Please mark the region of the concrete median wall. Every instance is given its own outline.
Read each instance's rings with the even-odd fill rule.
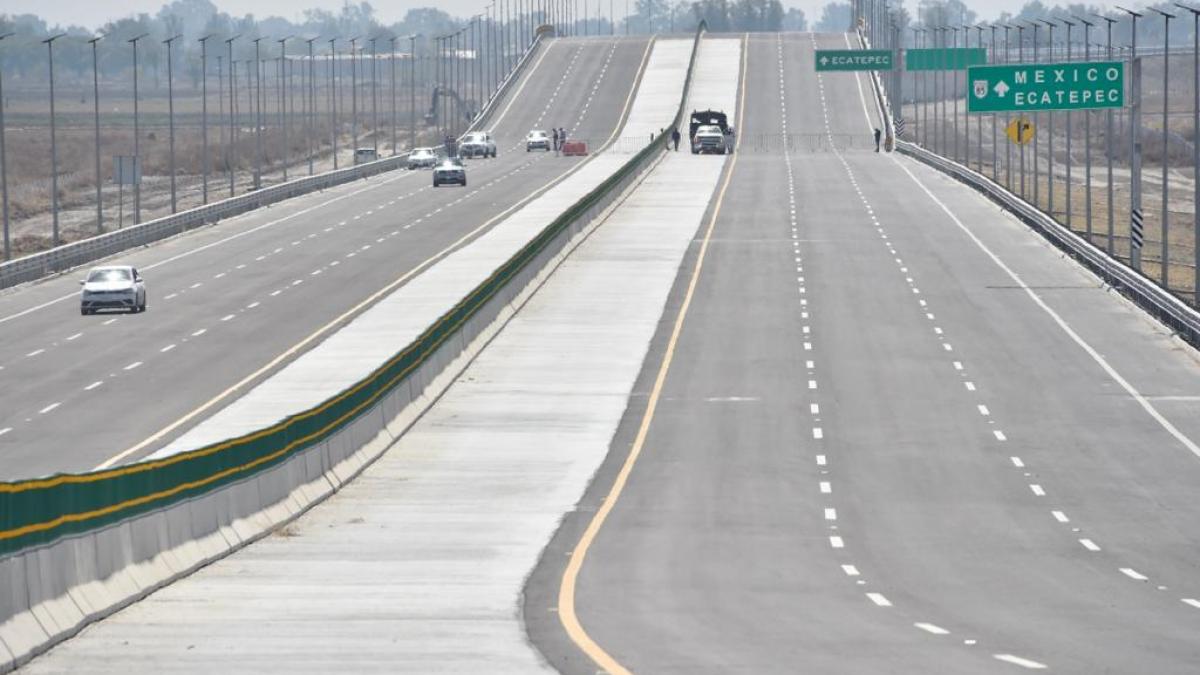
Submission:
[[[660,140],[626,162],[596,165],[619,169],[577,201],[525,247],[536,245],[530,258],[487,298],[486,302],[370,408],[331,435],[271,467],[207,493],[109,525],[18,551],[0,559],[0,673],[14,669],[87,625],[208,564],[264,536],[287,536],[286,524],[338,490],[384,452],[446,388],[540,282],[582,237],[587,227],[603,218],[660,158],[665,146]]]

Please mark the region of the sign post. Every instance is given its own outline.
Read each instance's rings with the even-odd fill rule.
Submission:
[[[894,58],[892,50],[817,50],[815,54],[815,70],[819,72],[828,71],[889,71],[893,69]]]
[[[975,66],[968,68],[968,113],[980,113],[1119,108],[1124,106],[1124,63],[1119,61],[1103,61],[1048,64],[1030,64]]]

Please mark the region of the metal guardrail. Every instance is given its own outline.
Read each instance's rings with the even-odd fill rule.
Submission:
[[[295,197],[404,167],[408,157],[407,152],[388,158],[300,178],[117,230],[67,244],[0,264],[0,290],[62,272],[193,229]],[[472,131],[482,125],[509,87],[515,82],[541,42],[540,34],[529,46],[467,131]]]
[[[983,175],[967,167],[951,161],[909,142],[901,142],[896,145],[899,151],[943,172],[977,190],[1033,228],[1057,247],[1080,262],[1117,290],[1164,323],[1193,346],[1200,347],[1200,313],[1154,282],[1106,253],[1019,197]]]

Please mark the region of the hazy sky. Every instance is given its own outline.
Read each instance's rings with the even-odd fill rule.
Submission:
[[[2,0],[0,11],[7,13],[35,13],[53,23],[83,25],[88,28],[95,28],[108,20],[127,14],[142,12],[154,13],[163,4],[162,0],[124,0],[120,3],[88,2],[81,0]],[[319,7],[335,10],[342,5],[342,0],[214,0],[215,4],[222,10],[238,16],[248,13],[261,17],[276,15],[298,20],[304,8]],[[464,16],[480,12],[488,0],[376,0],[372,3],[381,20],[387,23],[400,19],[410,7],[436,6],[456,15]],[[975,8],[985,20],[995,17],[1002,11],[1016,12],[1027,0],[967,0],[967,4]],[[782,0],[785,7],[799,7],[805,12],[811,22],[818,18],[826,0]],[[617,16],[623,15],[624,0],[613,0]],[[607,16],[608,1],[601,0],[602,13]],[[590,12],[594,14],[595,0],[588,0]],[[917,5],[915,0],[904,3],[911,9]],[[1137,6],[1143,2],[1131,2]]]

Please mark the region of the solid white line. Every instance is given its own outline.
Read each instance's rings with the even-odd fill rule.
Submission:
[[[839,549],[844,548],[844,542],[842,537],[834,535],[829,537],[830,544],[832,548]]]
[[[937,635],[944,635],[949,634],[949,631],[933,624],[922,622],[916,622],[914,626],[929,633]]]
[[[865,595],[876,605],[882,607],[891,607],[892,603],[884,596],[880,593],[876,592],[869,592]]]
[[[1080,544],[1090,551],[1097,552],[1102,549],[1091,540],[1086,538],[1082,538],[1078,540]]]
[[[1029,669],[1046,669],[1047,665],[1010,654],[994,654],[994,658],[998,660],[1010,663]]]
[[[941,201],[903,164],[893,156],[889,157],[947,214],[956,225],[1042,309],[1051,317],[1053,321],[1147,412],[1155,421],[1196,457],[1200,457],[1200,447],[1171,423],[1098,352],[1068,325],[1066,321],[1023,281],[1019,275],[1009,267],[994,253]]]
[[[85,387],[84,386],[84,390],[89,391],[94,389],[102,385],[104,383],[101,381],[96,381]]]
[[[1133,580],[1145,582],[1149,578],[1135,570],[1131,568],[1120,568],[1120,572],[1124,574]]]
[[[39,411],[39,414],[45,414],[55,409],[61,405],[61,402],[56,402],[47,406]]]
[[[848,576],[859,576],[860,574],[859,570],[853,565],[848,564],[844,564],[840,566],[844,572]]]
[[[123,370],[128,371],[138,368],[144,362],[138,361],[130,364],[124,367]]]

